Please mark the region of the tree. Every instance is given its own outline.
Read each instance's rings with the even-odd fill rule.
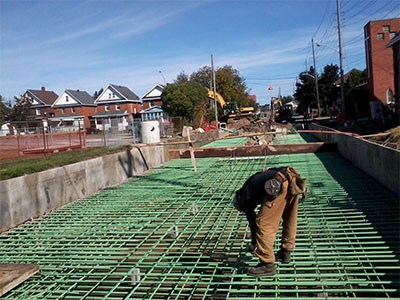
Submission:
[[[219,68],[215,71],[216,91],[223,97],[226,102],[236,102],[240,106],[253,106],[256,104],[249,99],[249,95],[247,89],[244,78],[242,78],[237,70],[232,68],[232,66],[223,66],[225,67]],[[212,72],[211,67],[205,66],[196,72],[192,73],[190,77],[190,81],[193,81],[207,88],[212,88]]]
[[[189,77],[183,70],[177,77],[177,79],[173,82],[177,84],[188,82],[186,81],[189,81]]]
[[[216,87],[218,92],[224,97],[225,101],[230,102],[236,102],[240,106],[253,106],[256,104],[249,99],[249,95],[247,89],[244,78],[242,78],[237,70],[232,68],[232,66],[225,66],[216,70]]]
[[[8,116],[8,121],[13,122],[26,121],[30,121],[34,119],[34,117],[32,114],[31,105],[32,105],[30,101],[21,96],[20,98],[14,97],[15,101],[15,104],[11,107],[10,108]]]
[[[326,65],[323,72],[320,77],[318,81],[319,91],[320,95],[321,113],[322,114],[328,115],[332,108],[336,106],[336,102],[338,95],[338,91],[335,83],[339,78],[339,69],[337,65],[331,65]]]
[[[212,89],[212,71],[211,67],[205,66],[204,66],[196,72],[193,72],[190,76],[190,81],[196,82],[204,87]]]
[[[335,65],[326,65],[323,72],[318,78],[318,88],[321,111],[321,115],[325,115],[329,114],[331,108],[335,105],[337,97],[337,88],[335,83],[339,77],[338,72],[339,68]],[[314,75],[314,68],[310,67],[310,71],[299,73],[299,79],[301,81],[296,83],[296,90],[294,95],[299,104],[298,107],[298,112],[308,111],[311,109],[317,109],[318,104],[317,103],[315,79]]]
[[[6,123],[8,114],[8,110],[9,110],[5,103],[3,102],[3,98],[0,94],[0,125]]]
[[[207,113],[209,102],[208,94],[206,89],[198,83],[190,81],[170,84],[166,86],[161,96],[161,99],[163,103],[163,109],[172,117],[183,117],[185,124],[197,128],[201,126]]]
[[[103,89],[102,87],[99,91],[95,91],[93,95],[93,98],[96,99],[103,93]]]
[[[295,99],[299,104],[297,110],[300,113],[309,112],[311,108],[317,109],[317,102],[315,84],[315,79],[313,75],[314,73],[314,68],[310,66],[310,70],[307,72],[303,72],[299,74],[299,80],[296,84],[296,90],[294,94]]]
[[[369,116],[369,100],[367,92],[359,89],[358,90],[357,86],[366,82],[367,82],[367,71],[366,69],[362,71],[356,69],[352,69],[349,73],[346,80],[345,85],[346,112],[350,116],[357,118],[361,116]]]
[[[214,111],[210,111],[210,101],[207,89],[212,89],[212,71],[210,67],[204,66],[197,71],[192,73],[189,78],[186,73],[182,72],[179,74],[173,84],[167,85],[161,97],[164,104],[163,105],[164,110],[172,116],[182,116],[186,122],[190,123],[196,127],[201,125],[206,115],[210,121],[215,116]],[[229,66],[225,66],[215,71],[216,91],[224,98],[226,102],[235,102],[240,106],[255,106],[255,103],[249,99],[246,85],[244,79],[240,76],[238,71]],[[220,112],[223,109],[219,108]]]

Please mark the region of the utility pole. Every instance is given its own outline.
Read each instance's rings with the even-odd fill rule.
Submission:
[[[341,25],[340,8],[340,0],[336,0],[337,4],[337,12],[338,32],[339,50],[340,70],[340,82],[342,106],[342,112],[344,115],[345,111],[345,102],[344,83],[344,77],[343,64],[342,45]]]
[[[218,130],[218,110],[216,96],[216,84],[215,75],[213,59],[213,55],[211,55],[211,61],[212,77],[213,93],[215,108],[215,119],[217,128]]]
[[[312,40],[312,50],[313,56],[314,72],[314,76],[316,89],[317,105],[318,113],[318,117],[321,117],[320,100],[319,95],[318,80],[317,69],[315,55],[314,44],[313,37]]]

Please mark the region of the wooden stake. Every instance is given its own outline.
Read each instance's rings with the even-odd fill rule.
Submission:
[[[194,172],[197,172],[197,169],[195,157],[192,143],[191,142],[190,136],[190,132],[188,127],[186,127],[186,128],[188,139],[190,154],[192,164],[194,168]]]

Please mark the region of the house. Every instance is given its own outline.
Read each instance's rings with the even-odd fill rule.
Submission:
[[[133,122],[134,116],[139,114],[142,109],[142,102],[136,94],[126,87],[113,84],[109,84],[98,97],[95,101],[97,108],[97,112],[93,116],[93,120],[92,127],[101,130],[105,129],[116,128],[120,131],[125,130],[128,125]]]
[[[371,21],[364,26],[365,45],[368,80],[367,87],[370,100],[379,100],[383,105],[394,104],[394,79],[393,70],[394,62],[392,50],[386,46],[387,45],[400,29],[400,18],[375,21]]]
[[[173,124],[171,120],[165,115],[165,113],[160,106],[153,106],[151,107],[146,109],[141,112],[141,121],[158,121],[159,123],[161,136],[171,135],[172,133],[173,128]]]
[[[52,127],[63,126],[67,128],[67,129],[90,128],[91,123],[90,121],[92,117],[96,111],[96,104],[93,102],[96,100],[85,91],[67,89],[59,96],[52,106],[54,115],[50,119]]]
[[[255,95],[250,95],[249,94],[248,99],[254,103],[255,105],[257,102],[257,96]]]
[[[158,84],[155,86],[150,90],[141,98],[143,105],[143,109],[147,109],[156,106],[162,107],[161,95],[164,90],[165,86],[160,84]]]
[[[153,106],[151,107],[146,109],[141,112],[141,120],[145,121],[154,120],[159,120],[163,118],[164,118],[164,112],[160,106]]]
[[[53,103],[57,100],[58,96],[55,92],[46,90],[44,86],[39,90],[28,89],[22,96],[22,99],[29,101],[31,104],[32,114],[38,119],[47,117],[51,116],[52,112],[52,107]]]

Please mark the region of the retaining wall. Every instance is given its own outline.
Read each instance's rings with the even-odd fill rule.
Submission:
[[[400,195],[400,151],[392,148],[387,147],[350,135],[342,134],[338,132],[338,134],[320,133],[314,133],[314,135],[322,141],[326,142],[337,143],[338,152],[353,164],[368,174],[394,193]],[[309,129],[316,130],[335,131],[329,128],[314,124],[310,124]]]
[[[153,145],[136,147],[127,151],[96,158],[73,164],[7,180],[0,181],[0,231],[4,231],[23,223],[28,220],[45,214],[67,203],[92,194],[102,189],[123,183],[131,177],[140,175],[149,169],[160,167],[165,161],[164,146]]]

